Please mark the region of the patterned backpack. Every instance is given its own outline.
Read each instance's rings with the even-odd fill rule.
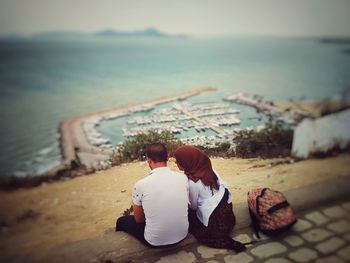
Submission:
[[[248,206],[252,221],[252,225],[254,229],[256,236],[260,239],[259,231],[267,235],[275,235],[285,231],[295,224],[297,220],[294,212],[292,208],[287,201],[285,197],[281,192],[268,188],[256,188],[248,192]]]

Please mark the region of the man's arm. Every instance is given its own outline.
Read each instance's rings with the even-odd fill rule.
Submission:
[[[133,209],[135,221],[138,223],[142,223],[145,222],[145,217],[143,209],[143,207],[135,204],[133,204]]]
[[[198,206],[198,202],[200,187],[198,182],[198,184],[190,180],[189,183],[189,194],[190,208],[194,210],[197,210]]]

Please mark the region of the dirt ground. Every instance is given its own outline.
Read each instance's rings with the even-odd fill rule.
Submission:
[[[135,182],[150,173],[146,162],[134,162],[89,175],[50,184],[43,184],[38,187],[30,189],[21,189],[10,192],[0,192],[0,222],[1,226],[0,239],[0,254],[7,257],[15,254],[19,251],[23,254],[42,250],[75,241],[100,236],[107,231],[113,231],[116,219],[131,205],[131,191]],[[281,191],[311,184],[334,177],[350,175],[350,154],[344,154],[324,159],[313,159],[296,162],[290,159],[234,159],[212,158],[213,166],[223,179],[227,182],[232,194],[234,203],[245,202],[247,191],[253,187],[264,186],[272,187]],[[171,168],[176,169],[173,160],[168,163]]]

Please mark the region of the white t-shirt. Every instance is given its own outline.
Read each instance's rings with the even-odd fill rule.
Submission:
[[[133,204],[142,206],[145,214],[146,225],[144,235],[145,239],[151,244],[157,246],[177,243],[186,237],[189,225],[188,218],[188,206],[189,202],[188,191],[188,182],[187,177],[183,174],[175,172],[166,167],[161,167],[152,170],[148,176],[140,180],[135,184],[133,194]]]
[[[210,187],[203,184],[203,183],[200,179],[196,182],[189,180],[189,187],[190,205],[191,209],[196,210],[196,214],[198,218],[203,224],[203,225],[208,226],[210,216],[214,210],[220,202],[224,195],[227,184],[223,181],[215,170],[214,171],[218,178],[219,188],[218,190],[214,189],[210,189]],[[232,203],[232,198],[230,192],[227,203]]]

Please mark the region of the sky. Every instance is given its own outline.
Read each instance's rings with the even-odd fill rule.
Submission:
[[[0,0],[0,34],[20,34],[29,35],[36,32],[53,31],[77,31],[92,32],[105,29],[121,30],[125,31],[140,30],[150,27],[156,28],[163,32],[170,34],[205,35],[242,35],[287,36],[350,36],[350,0],[124,0],[97,0]]]

